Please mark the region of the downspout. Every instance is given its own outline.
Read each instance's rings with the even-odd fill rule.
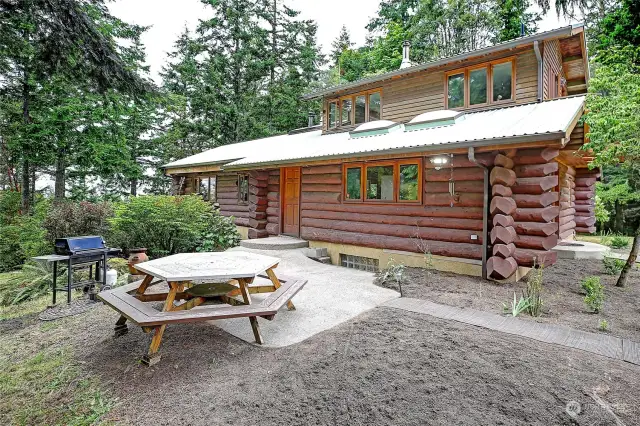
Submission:
[[[487,280],[487,262],[488,246],[489,234],[488,229],[489,207],[489,168],[479,163],[475,156],[475,151],[474,147],[468,147],[468,160],[484,170],[484,174],[483,219],[482,242],[482,278]]]
[[[537,101],[540,102],[543,100],[543,59],[540,50],[539,41],[535,40],[533,45],[536,58],[538,63],[537,94]]]

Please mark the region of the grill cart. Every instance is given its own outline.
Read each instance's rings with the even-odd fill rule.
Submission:
[[[108,248],[102,236],[83,236],[79,237],[59,238],[55,240],[55,254],[35,257],[33,259],[38,261],[53,262],[53,304],[56,304],[56,298],[57,292],[67,292],[67,303],[71,302],[72,289],[79,288],[88,288],[90,292],[98,283],[102,289],[106,284],[107,260],[118,255],[122,251],[117,248]],[[67,283],[65,287],[57,287],[58,262],[64,262],[67,267]],[[73,270],[89,269],[89,279],[73,283]],[[99,273],[102,268],[102,274]]]

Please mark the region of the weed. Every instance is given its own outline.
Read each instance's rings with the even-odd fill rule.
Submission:
[[[601,319],[599,322],[599,327],[598,327],[600,331],[607,332],[608,330],[608,321],[605,319]]]
[[[597,313],[601,312],[605,300],[604,287],[600,282],[600,278],[596,276],[591,276],[583,280],[581,284],[582,289],[585,291],[586,295],[584,301],[588,308],[594,311],[593,312]]]
[[[503,302],[503,308],[505,313],[510,313],[513,317],[517,317],[521,313],[529,308],[530,302],[528,299],[521,296],[519,301],[514,291],[513,303],[512,301],[511,306]]]
[[[404,279],[405,265],[401,263],[398,263],[392,258],[388,261],[386,269],[382,270],[378,279],[382,283],[387,283],[394,282],[398,287],[402,298],[403,297],[402,284]]]
[[[621,272],[623,268],[626,263],[625,260],[620,259],[611,257],[606,257],[606,255],[603,259],[604,272],[608,275],[617,275]]]
[[[610,239],[609,243],[608,245],[613,248],[616,249],[623,249],[628,247],[629,245],[629,237],[624,236],[620,235],[613,235]]]
[[[543,278],[543,272],[544,268],[542,264],[536,269],[534,264],[534,268],[530,273],[527,280],[527,286],[523,293],[524,299],[529,301],[529,305],[526,311],[532,316],[537,317],[542,314],[543,301],[541,297]]]
[[[416,238],[416,244],[419,251],[423,253],[424,268],[428,273],[434,269],[433,261],[433,257],[428,244],[419,236],[419,232],[420,228],[418,226],[415,240]]]

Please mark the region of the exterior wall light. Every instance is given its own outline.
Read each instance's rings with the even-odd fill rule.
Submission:
[[[441,167],[448,163],[448,158],[443,156],[439,156],[435,157],[430,157],[429,159],[432,164],[436,166],[435,169],[439,171]]]

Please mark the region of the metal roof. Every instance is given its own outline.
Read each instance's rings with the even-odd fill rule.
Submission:
[[[324,135],[320,131],[280,136],[223,146],[163,166],[169,168],[218,164],[224,164],[224,169],[252,168],[291,163],[385,154],[437,151],[452,148],[513,143],[521,141],[560,139],[565,137],[575,119],[581,115],[584,109],[585,95],[580,95],[541,102],[467,113],[457,118],[454,124],[415,130],[401,130],[381,135],[353,138],[346,132]]]
[[[476,56],[487,55],[502,50],[511,49],[524,44],[532,43],[537,40],[555,39],[561,37],[568,37],[574,34],[576,29],[583,30],[583,24],[575,24],[563,27],[513,39],[487,47],[462,53],[457,55],[443,58],[390,72],[372,76],[357,80],[353,82],[331,86],[326,88],[305,94],[302,98],[306,100],[319,98],[336,92],[355,88],[364,85],[378,82],[444,65],[452,62],[461,61]]]

